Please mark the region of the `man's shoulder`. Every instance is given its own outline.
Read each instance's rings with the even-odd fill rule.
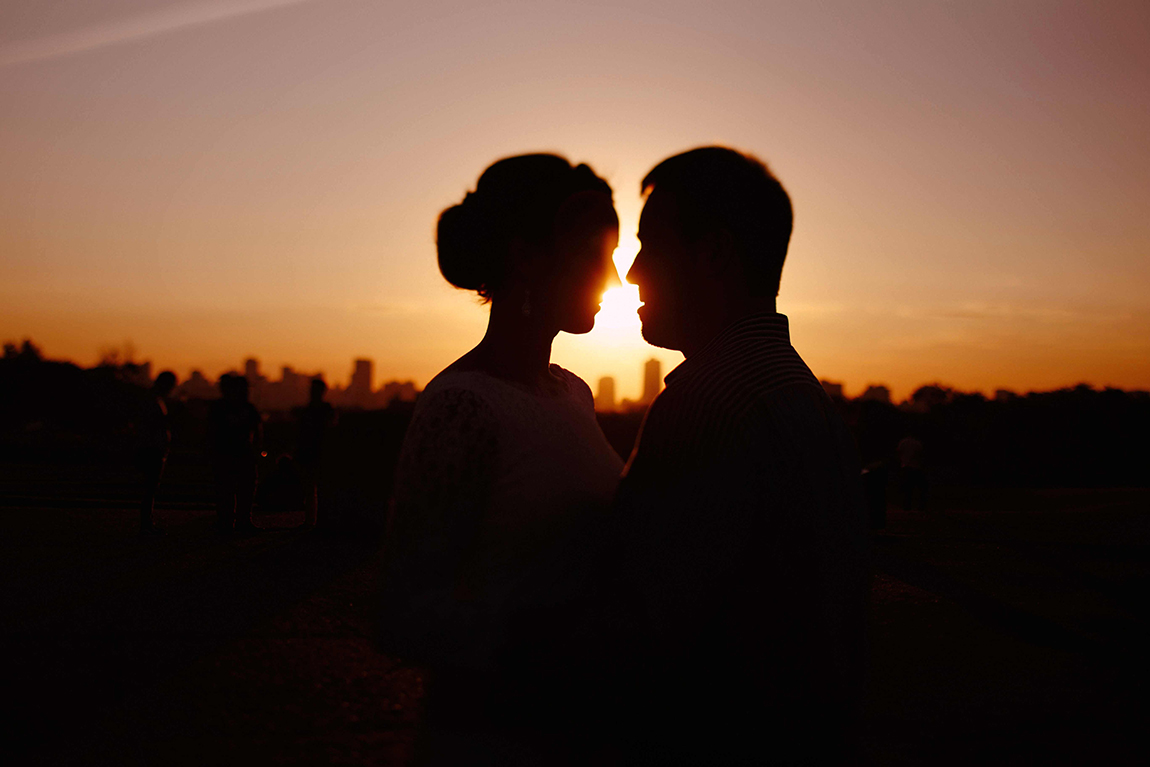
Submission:
[[[652,407],[652,414],[696,413],[703,420],[750,417],[785,403],[790,399],[824,395],[822,387],[798,354],[791,350],[787,353],[770,352],[759,355],[752,354],[718,357],[707,364],[671,381]]]

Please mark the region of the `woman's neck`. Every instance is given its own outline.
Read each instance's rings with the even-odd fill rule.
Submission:
[[[556,381],[549,368],[552,343],[557,332],[546,327],[538,320],[523,314],[521,307],[505,300],[492,302],[487,330],[481,342],[459,361],[460,367],[480,369],[496,377],[520,383],[543,392],[553,391]]]

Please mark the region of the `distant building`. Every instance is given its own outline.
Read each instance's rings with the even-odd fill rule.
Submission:
[[[662,388],[661,365],[660,360],[653,358],[647,361],[644,366],[644,384],[641,402],[645,404],[650,404],[656,397]]]
[[[348,407],[371,408],[374,404],[372,394],[373,364],[370,359],[355,359],[351,379],[347,388],[343,393],[343,405]]]
[[[865,401],[874,401],[886,404],[891,404],[891,394],[888,387],[881,385],[870,385],[858,399]]]
[[[995,391],[994,400],[998,402],[1006,402],[1015,399],[1018,395],[1014,391],[1005,389],[999,389]]]
[[[265,409],[268,405],[266,396],[267,392],[268,379],[260,373],[258,358],[247,358],[244,363],[244,371],[243,376],[247,379],[249,386],[249,397],[252,403],[259,409]]]
[[[269,382],[264,385],[263,398],[263,406],[268,410],[284,411],[305,405],[309,398],[310,383],[313,377],[296,372],[291,366],[283,366],[281,370],[281,377],[279,381]]]
[[[178,396],[188,399],[214,399],[219,397],[219,393],[215,385],[205,377],[200,370],[193,370],[189,378],[177,387],[176,392]]]
[[[843,385],[840,383],[824,380],[820,380],[820,383],[828,396],[832,399],[840,400],[844,398],[843,389]]]
[[[414,402],[418,393],[413,381],[390,381],[383,385],[374,398],[376,407],[387,407],[394,402]]]
[[[616,404],[615,381],[613,377],[608,376],[600,378],[598,385],[598,393],[595,399],[595,406],[597,411],[604,412],[611,412],[616,410]]]

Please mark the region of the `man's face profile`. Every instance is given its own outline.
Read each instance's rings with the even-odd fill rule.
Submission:
[[[640,299],[644,305],[637,310],[642,322],[642,335],[647,342],[659,347],[677,350],[682,348],[681,327],[684,311],[688,306],[691,255],[689,245],[683,236],[677,217],[677,208],[673,198],[666,192],[660,192],[657,187],[648,197],[641,214],[638,233],[641,247],[627,275],[627,280],[639,287]]]

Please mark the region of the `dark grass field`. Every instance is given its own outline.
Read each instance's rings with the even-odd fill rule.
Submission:
[[[132,474],[106,467],[5,464],[0,469],[0,508],[6,532],[0,540],[2,668],[0,726],[5,764],[409,764],[422,693],[420,671],[376,652],[371,642],[379,537],[369,526],[325,536],[293,531],[302,514],[262,515],[256,522],[274,530],[249,539],[218,539],[211,532],[212,512],[203,475],[176,467],[162,491],[159,516],[169,535],[156,541],[137,538]],[[1150,490],[949,490],[937,492],[930,513],[890,511],[887,528],[876,534],[871,683],[866,712],[866,756],[873,765],[1144,764],[1147,756],[1150,557]]]

